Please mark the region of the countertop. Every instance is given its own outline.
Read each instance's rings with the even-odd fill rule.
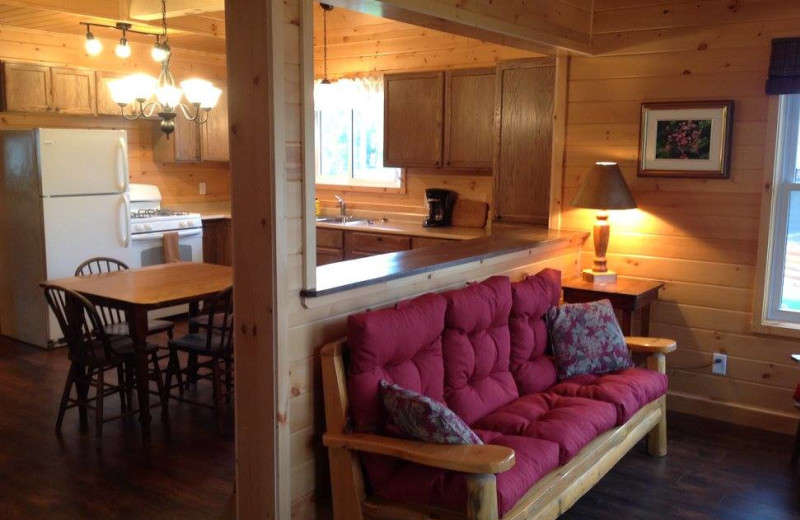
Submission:
[[[228,199],[221,201],[195,202],[174,203],[162,204],[164,208],[177,211],[184,211],[194,213],[200,213],[202,220],[231,219],[231,203]]]
[[[317,267],[316,274],[316,288],[303,290],[300,294],[305,297],[318,297],[372,284],[391,280],[515,252],[544,246],[559,242],[585,239],[589,233],[551,230],[543,226],[531,226],[525,228],[497,231],[492,234],[470,240],[457,241],[447,247],[439,246],[379,255],[329,264]]]
[[[385,223],[375,219],[372,224],[363,223],[353,224],[342,224],[317,222],[317,228],[348,230],[346,231],[360,231],[389,234],[457,240],[469,240],[486,236],[490,233],[485,229],[457,227],[433,227],[429,228],[423,227],[421,223],[408,222],[391,219]]]

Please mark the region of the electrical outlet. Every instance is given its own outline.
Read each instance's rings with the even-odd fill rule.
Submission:
[[[722,353],[716,353],[713,355],[712,374],[726,375],[727,369],[727,355]]]
[[[199,194],[202,195],[206,195],[207,193],[207,187],[205,182],[201,182],[200,184],[199,182]]]

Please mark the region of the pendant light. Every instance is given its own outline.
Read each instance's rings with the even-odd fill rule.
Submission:
[[[131,26],[130,24],[122,23],[118,23],[117,26],[122,32],[122,36],[119,42],[115,48],[115,54],[120,58],[124,59],[130,57],[131,53],[131,49],[128,44],[127,35],[127,31]]]
[[[333,95],[331,87],[332,83],[328,77],[328,52],[327,29],[327,16],[329,12],[333,10],[333,6],[325,3],[320,3],[320,6],[323,11],[323,79],[315,85],[314,92],[315,103],[318,105],[324,105],[329,99]]]
[[[102,43],[96,39],[94,35],[91,31],[91,27],[90,24],[86,23],[86,34],[85,49],[88,55],[93,56],[99,55],[102,50]]]

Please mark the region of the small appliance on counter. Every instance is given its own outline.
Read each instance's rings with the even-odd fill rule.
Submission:
[[[426,190],[426,202],[429,212],[428,218],[423,221],[423,227],[443,227],[451,225],[453,209],[457,197],[457,193],[446,189],[430,188]]]

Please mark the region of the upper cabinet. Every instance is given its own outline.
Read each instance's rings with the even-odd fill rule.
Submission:
[[[386,75],[384,81],[385,108],[384,137],[384,165],[392,167],[427,167],[451,169],[492,170],[495,73],[493,68],[442,72],[399,74]]]
[[[228,129],[227,92],[224,85],[220,85],[223,91],[215,108],[208,112],[208,119],[205,124],[200,125],[186,119],[180,114],[175,119],[175,131],[168,137],[156,128],[157,139],[154,148],[154,157],[157,162],[169,163],[176,162],[229,161],[228,144]],[[201,111],[200,118],[205,118],[206,114]],[[193,112],[195,107],[190,107]]]
[[[41,112],[55,112],[65,114],[92,115],[96,113],[96,95],[95,72],[91,70],[72,68],[49,67],[24,63],[3,63],[4,109],[10,111]]]
[[[201,133],[201,156],[203,160],[214,161],[229,161],[229,141],[228,118],[227,89],[225,85],[218,85],[222,90],[218,103],[215,108],[208,113],[208,121],[202,126]]]
[[[4,110],[12,111],[45,112],[52,110],[52,96],[50,67],[36,65],[24,63],[3,63],[3,78]]]
[[[552,58],[538,58],[499,64],[497,69],[496,94],[497,117],[495,133],[498,137],[495,152],[493,217],[497,221],[547,224],[549,216],[550,183],[554,117],[555,64]]]
[[[91,70],[72,68],[51,68],[52,100],[54,111],[62,114],[94,115],[96,111],[96,95],[95,72]]]
[[[444,167],[449,168],[490,170],[492,166],[494,132],[495,69],[479,69],[477,70],[459,70],[446,72],[445,80]]]
[[[444,102],[444,75],[441,71],[431,73],[391,74],[384,76],[384,167],[441,167],[442,161]]]

